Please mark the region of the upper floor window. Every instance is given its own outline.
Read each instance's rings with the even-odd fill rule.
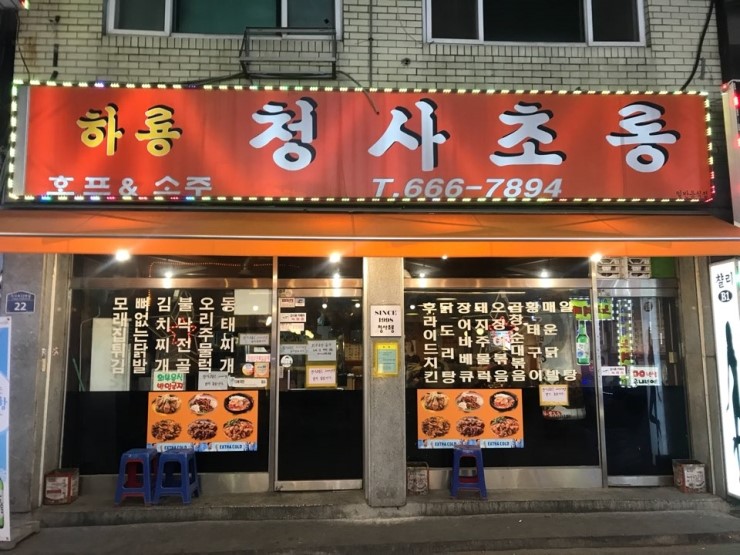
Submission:
[[[644,44],[643,0],[426,0],[427,31],[428,41],[550,43],[579,43],[598,44],[623,43]]]
[[[337,28],[339,0],[217,0],[118,0],[109,0],[107,28],[109,32],[164,35],[179,34],[242,35],[246,27],[288,28]]]

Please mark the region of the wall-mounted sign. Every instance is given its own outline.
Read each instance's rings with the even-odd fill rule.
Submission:
[[[7,314],[28,313],[35,313],[35,299],[36,295],[32,293],[24,291],[19,291],[17,292],[9,293],[6,297],[5,310]]]
[[[740,375],[738,364],[740,353],[740,292],[738,287],[740,272],[737,259],[732,259],[710,265],[711,301],[712,305],[718,376],[717,381],[719,392],[719,405],[721,413],[722,449],[724,454],[725,478],[728,494],[740,500],[740,435],[737,431],[740,427]]]
[[[374,358],[373,365],[373,374],[378,377],[384,377],[397,376],[399,372],[400,360],[399,352],[400,348],[399,342],[395,341],[378,341],[373,343]]]
[[[347,205],[407,199],[422,204],[443,200],[583,202],[600,199],[705,201],[712,196],[708,156],[706,98],[695,94],[573,94],[474,92],[372,92],[376,110],[370,110],[363,90],[209,90],[184,88],[70,87],[37,85],[17,87],[18,123],[12,130],[15,172],[10,172],[8,190],[12,202],[65,200],[65,204],[98,200],[109,202],[163,199],[173,203],[222,197],[243,204],[280,200],[306,205],[307,196]],[[246,188],[242,176],[254,176]]]
[[[371,322],[371,337],[402,337],[402,327],[401,323],[402,315],[402,309],[400,305],[372,305],[370,308]]]
[[[308,364],[306,367],[306,377],[305,384],[307,388],[315,388],[326,387],[333,388],[337,386],[337,375],[336,365],[320,364]]]

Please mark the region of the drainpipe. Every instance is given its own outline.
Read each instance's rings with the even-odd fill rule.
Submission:
[[[369,28],[368,51],[368,86],[373,88],[373,59],[374,53],[373,49],[374,35],[374,4],[375,0],[370,0],[368,13],[369,17]]]

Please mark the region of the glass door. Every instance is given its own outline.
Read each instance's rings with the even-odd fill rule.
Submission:
[[[673,291],[653,289],[643,290],[612,290],[613,297],[604,297],[606,291],[600,290],[599,312],[601,371],[603,389],[604,417],[608,482],[612,485],[657,485],[661,483],[660,477],[672,476],[672,459],[689,458],[689,445],[683,369],[679,363],[679,346],[676,301]]]
[[[277,445],[275,490],[361,489],[362,485],[363,465],[363,394],[362,289],[305,288],[278,290],[278,315],[279,323],[278,362]]]

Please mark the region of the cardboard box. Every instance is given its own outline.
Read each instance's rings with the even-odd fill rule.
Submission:
[[[687,493],[701,493],[706,492],[705,465],[698,460],[684,459],[673,459],[673,463],[674,485],[681,491]]]
[[[79,469],[57,469],[45,474],[44,504],[67,504],[73,502],[79,495]]]

